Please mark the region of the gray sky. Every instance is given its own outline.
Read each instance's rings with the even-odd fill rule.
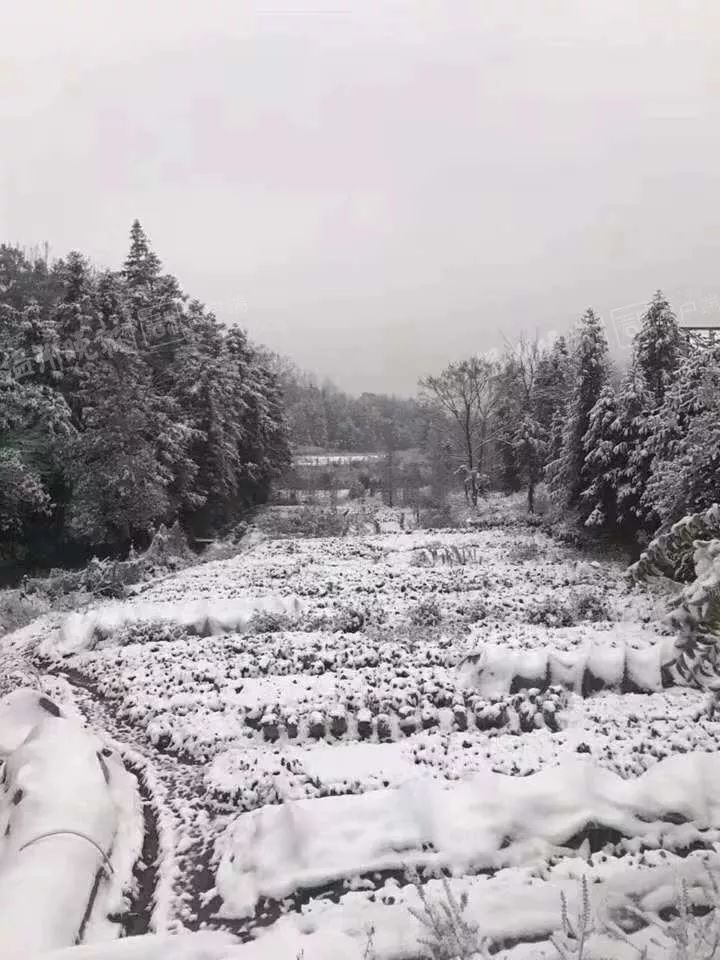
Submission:
[[[0,239],[30,244],[47,240],[56,255],[77,247],[102,265],[117,266],[125,255],[130,221],[139,216],[166,267],[224,320],[239,322],[257,339],[348,389],[413,392],[417,378],[464,354],[486,351],[517,330],[563,330],[591,303],[608,320],[611,343],[631,328],[610,311],[647,299],[661,285],[676,307],[691,302],[697,316],[720,322],[720,9],[716,3],[657,0],[445,0],[438,2],[287,0],[283,3],[84,0],[21,3],[0,0]]]

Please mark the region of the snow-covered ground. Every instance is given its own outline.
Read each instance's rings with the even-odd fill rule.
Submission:
[[[708,894],[704,859],[720,840],[720,724],[702,715],[701,693],[671,685],[662,669],[674,652],[656,596],[628,582],[620,562],[592,562],[529,527],[401,532],[328,539],[267,540],[232,559],[190,568],[148,586],[132,600],[38,622],[4,641],[9,655],[41,665],[43,683],[70,716],[79,709],[107,749],[137,775],[155,840],[144,852],[156,865],[144,929],[160,934],[206,929],[230,931],[246,943],[194,942],[208,957],[412,960],[424,955],[423,901],[467,897],[466,912],[498,957],[553,956],[548,938],[560,925],[560,893],[574,910],[582,875],[605,906],[628,895],[653,915],[675,901],[681,876],[698,901]],[[0,840],[0,888],[11,874],[6,846]],[[105,941],[110,933],[89,924],[84,940]],[[17,814],[4,794],[0,823]],[[105,850],[112,839],[101,831],[97,842]]]

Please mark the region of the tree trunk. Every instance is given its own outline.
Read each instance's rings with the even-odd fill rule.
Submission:
[[[465,437],[467,450],[468,472],[468,477],[470,484],[471,501],[474,507],[477,507],[478,498],[476,477],[476,473],[474,469],[474,462],[472,444],[472,438],[470,433],[469,424],[466,424],[466,433]]]

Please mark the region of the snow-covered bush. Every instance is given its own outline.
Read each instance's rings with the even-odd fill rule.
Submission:
[[[30,622],[34,619],[49,611],[51,605],[45,597],[37,594],[28,596],[19,590],[0,591],[0,636],[7,632],[15,630]]]
[[[568,603],[553,595],[550,595],[528,607],[526,618],[528,623],[552,627],[563,627],[573,625],[576,621],[574,612]]]
[[[420,923],[423,933],[418,941],[425,954],[433,960],[472,960],[486,956],[486,939],[479,933],[479,926],[468,913],[468,893],[464,892],[457,898],[444,874],[441,878],[443,896],[435,898],[428,895],[416,871],[409,870],[407,875],[415,887],[421,904],[420,908],[408,906],[409,913]]]
[[[693,685],[716,690],[720,688],[720,539],[705,542],[695,541],[694,562],[697,579],[686,587],[677,601],[677,607],[670,618],[679,633],[678,643],[679,655],[674,665],[674,672],[681,681]]]
[[[573,626],[584,621],[598,622],[610,619],[610,612],[603,597],[597,592],[590,589],[576,590],[566,599],[551,594],[529,606],[526,615],[527,622],[552,628]]]
[[[120,647],[132,644],[139,644],[171,642],[181,640],[187,640],[190,635],[184,626],[170,621],[158,620],[130,622],[121,625],[117,632],[112,635],[111,645]],[[102,649],[102,640],[97,647]]]
[[[263,634],[278,633],[292,628],[292,621],[286,613],[275,611],[267,611],[261,610],[254,613],[248,624],[247,631],[250,634]]]
[[[337,607],[330,621],[330,626],[333,631],[344,633],[356,633],[362,630],[367,620],[368,616],[367,612],[360,608],[346,604]]]
[[[565,893],[560,894],[560,927],[549,939],[560,960],[583,960],[608,956],[646,960],[717,960],[720,943],[720,887],[716,876],[706,860],[705,867],[705,883],[691,888],[685,878],[678,878],[674,902],[660,911],[640,910],[633,895],[619,896],[601,906],[592,900],[586,876],[579,883],[576,915],[571,918]]]
[[[262,518],[261,527],[262,531],[272,538],[281,539],[298,537],[303,538],[338,537],[346,536],[348,524],[347,516],[335,510],[309,506],[304,506],[280,511],[269,510]]]
[[[578,621],[582,621],[599,622],[611,619],[611,613],[608,608],[604,598],[596,591],[586,589],[575,592],[571,599],[573,611]]]
[[[457,610],[464,622],[470,624],[485,620],[489,614],[489,607],[486,601],[481,597],[474,597]]]
[[[701,513],[689,515],[672,525],[668,531],[657,536],[652,540],[637,562],[630,567],[628,573],[634,580],[642,582],[651,577],[661,576],[675,581],[688,582],[694,579],[696,573],[694,559],[696,541],[705,541],[720,537],[720,505],[714,504],[709,508]]]
[[[441,625],[443,617],[442,611],[437,601],[432,597],[426,597],[415,605],[410,611],[410,621],[415,626],[432,627]]]

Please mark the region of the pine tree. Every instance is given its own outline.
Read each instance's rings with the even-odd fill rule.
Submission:
[[[649,481],[642,500],[645,509],[656,514],[657,522],[665,526],[688,514],[700,512],[720,500],[720,346],[710,345],[692,351],[680,366],[675,381],[666,391],[664,402],[650,421],[650,444],[653,457]]]
[[[149,241],[138,219],[135,219],[132,225],[130,235],[130,249],[123,268],[123,273],[129,287],[133,290],[151,290],[161,271],[161,261],[151,248]]]
[[[597,401],[590,412],[588,428],[583,439],[585,451],[584,472],[586,485],[581,494],[581,517],[588,527],[613,528],[616,522],[617,508],[618,471],[622,465],[616,450],[619,406],[615,391],[609,384],[604,386]]]
[[[14,248],[0,248],[0,548],[44,547],[51,540],[117,548],[144,537],[151,525],[177,519],[214,530],[266,496],[271,481],[289,462],[288,436],[278,379],[266,359],[239,330],[226,332],[199,303],[185,299],[175,278],[165,274],[138,221],[132,227],[130,250],[122,272],[96,271],[75,251],[49,269],[45,262],[32,262]],[[164,323],[168,315],[182,326],[174,342],[158,344],[147,339],[147,321]],[[333,403],[334,416],[346,408],[344,397]]]
[[[518,371],[514,356],[506,356],[497,378],[497,402],[494,421],[494,445],[500,483],[506,492],[515,492],[520,490],[522,486],[521,466],[518,447],[516,443],[519,413]]]
[[[626,537],[635,537],[640,529],[647,525],[647,516],[642,501],[650,473],[651,455],[648,442],[649,421],[647,412],[649,404],[644,381],[633,365],[625,379],[618,396],[618,417],[615,434],[618,469],[616,487],[618,531]]]
[[[607,379],[607,342],[600,320],[591,308],[581,318],[572,355],[572,385],[562,437],[562,446],[559,458],[548,465],[546,472],[553,498],[568,508],[576,507],[586,483],[584,468],[586,453],[584,438],[590,424],[590,414]]]
[[[588,430],[584,438],[586,456],[584,465],[585,487],[581,495],[581,514],[587,526],[600,528],[615,535],[632,538],[641,525],[644,514],[640,506],[644,485],[642,439],[645,419],[644,410],[646,400],[642,387],[642,380],[634,369],[629,372],[618,394],[611,386],[606,385],[591,412]]]
[[[563,412],[567,402],[571,376],[570,361],[566,337],[560,336],[555,339],[551,348],[543,353],[539,359],[534,394],[533,404],[537,420],[549,434],[558,412]]]
[[[642,325],[634,340],[634,360],[637,370],[644,380],[648,398],[654,409],[661,405],[668,387],[673,382],[682,354],[682,341],[676,318],[662,292],[657,290],[643,318]]]
[[[27,535],[27,528],[34,521],[41,521],[47,526],[53,510],[53,483],[59,472],[62,455],[62,445],[73,433],[70,421],[70,411],[60,396],[50,389],[28,382],[19,382],[5,372],[0,372],[0,540],[10,536],[17,539]]]

